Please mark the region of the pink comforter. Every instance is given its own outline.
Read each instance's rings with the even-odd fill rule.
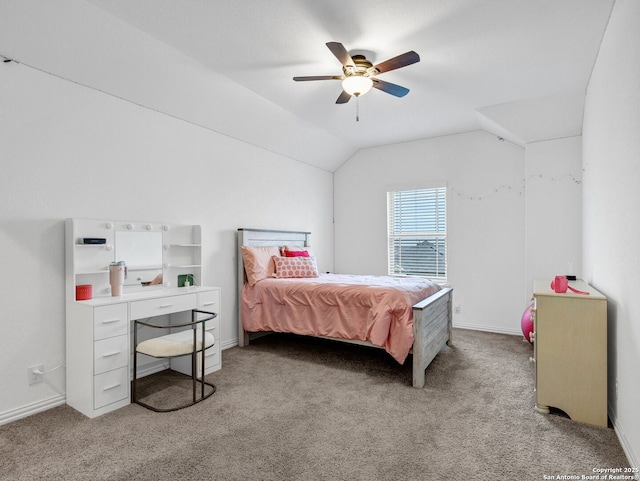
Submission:
[[[412,306],[441,289],[438,284],[423,278],[323,274],[319,278],[297,279],[265,279],[258,282],[252,287],[245,283],[243,290],[241,307],[244,329],[249,332],[272,331],[366,341],[383,348],[400,363],[404,362],[413,344],[413,317]]]

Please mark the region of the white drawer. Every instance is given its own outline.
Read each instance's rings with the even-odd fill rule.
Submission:
[[[217,371],[221,369],[221,354],[219,346],[217,344],[217,338],[216,341],[216,345],[213,346],[205,351],[205,375]],[[201,376],[201,359],[200,354],[198,354],[197,361],[197,372],[198,376]],[[190,374],[191,370],[191,367],[185,365],[185,371],[183,372]]]
[[[219,314],[220,310],[220,290],[212,290],[198,293],[198,309],[201,309],[205,311],[213,312]]]
[[[220,322],[220,290],[215,290],[203,292],[198,294],[198,308],[204,311],[216,313],[217,317],[205,324],[207,330],[209,330],[213,333],[217,344],[218,340],[218,334]],[[206,318],[207,314],[199,314],[197,318]]]
[[[205,323],[205,329],[212,334],[213,334],[215,341],[214,347],[218,345],[219,345],[220,339],[219,333],[220,329],[220,322],[218,318],[216,318],[212,320]]]
[[[129,357],[128,340],[128,336],[124,335],[100,340],[94,343],[94,374],[99,374],[119,368],[127,366]]]
[[[220,364],[220,349],[218,345],[214,345],[209,349],[205,351],[205,369],[216,366]],[[216,341],[217,343],[217,338]]]
[[[94,340],[97,340],[122,335],[126,335],[128,331],[127,308],[127,303],[102,306],[94,308]]]
[[[129,397],[129,383],[128,368],[125,367],[99,374],[94,377],[94,409],[98,409],[112,403],[125,399]]]
[[[141,319],[168,314],[189,310],[196,308],[197,302],[197,295],[194,293],[192,294],[179,295],[141,301],[134,301],[130,303],[130,317],[132,320]]]
[[[205,323],[205,329],[213,334],[215,339],[216,345],[219,341],[219,333],[220,319],[218,314],[218,316],[206,322]],[[204,314],[198,313],[198,320],[205,319],[210,315]],[[201,330],[201,325],[197,323],[197,328]]]

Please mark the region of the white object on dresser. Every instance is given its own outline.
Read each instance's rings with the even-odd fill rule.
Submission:
[[[221,366],[219,335],[220,329],[220,288],[199,286],[202,280],[200,227],[196,225],[180,226],[161,224],[68,219],[66,223],[66,400],[69,405],[92,418],[130,404],[130,381],[132,377],[132,336],[133,320],[165,315],[167,323],[179,323],[190,318],[192,308],[219,314],[216,318],[206,323],[206,329],[212,332],[217,342],[205,354],[205,375],[218,370]],[[109,287],[109,262],[124,260],[128,266],[134,266],[127,276],[135,278],[124,286],[124,295],[112,297]],[[142,249],[140,256],[144,258],[149,250],[161,252],[160,260],[146,258],[140,262],[135,259],[115,259],[118,254],[124,252],[129,256],[135,256],[137,247],[130,245],[128,251],[119,249],[117,243],[143,238],[160,244]],[[138,377],[170,367],[161,361],[153,360],[138,367]],[[93,299],[76,301],[76,285],[93,284]],[[171,368],[186,374],[191,373],[191,363],[181,358],[171,360]],[[179,275],[183,278],[191,274],[195,285],[176,287]],[[148,279],[153,278],[162,272],[162,282],[157,285],[142,285]],[[104,244],[82,244],[85,237],[105,239]],[[118,232],[137,233],[129,238]]]
[[[534,279],[534,357],[536,377],[536,411],[549,414],[549,406],[561,409],[573,420],[607,428],[607,298],[582,280],[570,281],[569,285],[577,290],[590,293],[586,295],[571,292],[555,293],[550,287],[551,279]]]

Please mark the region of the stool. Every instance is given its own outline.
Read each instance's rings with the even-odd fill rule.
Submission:
[[[174,411],[188,407],[200,402],[214,394],[217,386],[204,380],[205,362],[204,351],[214,345],[215,341],[214,336],[205,330],[205,322],[215,318],[218,314],[194,309],[191,314],[191,322],[179,324],[160,325],[151,323],[147,321],[136,320],[134,327],[134,352],[132,390],[132,401],[144,407],[157,412],[167,412]],[[138,382],[137,375],[137,354],[144,354],[152,357],[169,359],[175,357],[191,355],[192,401],[185,404],[169,408],[158,408],[138,399],[137,386]],[[171,329],[188,327],[188,329],[139,342],[137,342],[138,324],[156,329]],[[201,353],[201,379],[197,377],[197,353]],[[205,394],[205,386],[209,386],[211,391]],[[208,316],[198,319],[198,314],[204,314]],[[198,394],[198,383],[200,387],[200,393]],[[201,324],[201,329],[196,325]]]

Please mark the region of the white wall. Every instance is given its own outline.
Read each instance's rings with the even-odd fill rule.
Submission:
[[[520,318],[526,306],[524,269],[525,265],[525,150],[508,142],[501,142],[494,135],[477,131],[468,133],[362,150],[349,159],[334,175],[335,233],[336,270],[340,272],[379,274],[387,274],[386,211],[386,192],[391,189],[410,189],[446,183],[448,190],[448,280],[454,291],[454,306],[460,306],[460,313],[454,313],[454,326],[464,327],[516,334],[520,332]]]
[[[526,270],[525,274],[527,295],[531,295],[534,277],[552,277],[556,275],[576,275],[582,278],[582,173],[581,136],[526,144]]]
[[[27,367],[42,362],[47,370],[65,361],[64,254],[64,218],[97,218],[202,224],[204,283],[222,287],[222,347],[232,345],[237,340],[235,304],[235,230],[244,227],[309,230],[322,270],[333,270],[332,174],[214,132],[17,63],[0,63],[0,250],[2,254],[0,317],[2,336],[0,391],[0,423],[55,401],[64,391],[64,369],[48,374],[47,383],[27,386]]]
[[[609,298],[608,308],[609,384],[609,410],[620,439],[632,465],[640,468],[640,417],[637,410],[640,405],[640,384],[638,380],[638,369],[640,365],[640,279],[638,275],[640,271],[640,219],[638,212],[640,200],[640,4],[637,0],[617,0],[605,34],[587,92],[583,135],[584,201],[584,269],[586,279]]]
[[[207,68],[180,52],[84,0],[1,0],[0,5],[0,54],[36,68],[154,109],[294,159],[329,170],[353,153],[354,149],[343,141],[311,125],[270,101],[231,81],[223,75]]]

